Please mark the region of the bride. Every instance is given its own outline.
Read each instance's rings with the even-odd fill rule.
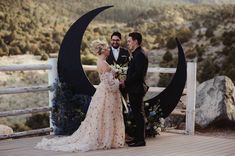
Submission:
[[[122,109],[121,96],[119,90],[119,81],[114,78],[115,71],[110,67],[106,61],[106,57],[110,54],[108,43],[98,40],[96,40],[91,43],[91,51],[97,55],[98,55],[97,64],[97,69],[99,74],[100,82],[94,95],[92,98],[85,120],[81,124],[79,128],[70,136],[50,139],[44,138],[37,144],[35,148],[40,149],[46,150],[61,151],[69,152],[82,151],[86,151],[102,149],[119,148],[124,146],[125,140],[125,130],[123,118]]]

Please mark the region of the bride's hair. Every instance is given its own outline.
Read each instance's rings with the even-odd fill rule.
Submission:
[[[105,41],[97,40],[95,40],[91,42],[90,47],[91,52],[96,55],[101,55],[102,54],[102,50],[106,48],[108,48],[108,43]]]

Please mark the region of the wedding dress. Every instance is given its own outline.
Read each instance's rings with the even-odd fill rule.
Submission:
[[[77,131],[74,132],[71,136],[63,137],[58,137],[50,139],[44,138],[37,144],[35,148],[44,150],[63,151],[67,152],[86,151],[102,149],[119,148],[124,146],[125,140],[125,130],[123,118],[122,107],[121,99],[119,89],[119,83],[117,79],[114,79],[114,71],[113,70],[99,74],[100,80],[101,81],[97,88],[96,92],[92,98],[88,111],[84,120],[81,124]]]

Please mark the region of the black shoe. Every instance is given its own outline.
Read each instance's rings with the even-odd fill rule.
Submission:
[[[134,139],[126,141],[127,144],[132,144],[136,142],[136,141],[137,140]]]
[[[146,146],[146,145],[145,141],[137,141],[139,142],[135,142],[133,143],[128,145],[129,147],[133,147]]]

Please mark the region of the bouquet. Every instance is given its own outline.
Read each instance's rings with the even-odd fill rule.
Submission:
[[[126,65],[125,64],[120,66],[120,65],[116,63],[115,62],[112,66],[115,72],[115,79],[116,77],[119,81],[124,80],[126,79],[127,69]]]
[[[127,69],[127,64],[122,65],[120,66],[119,64],[115,63],[112,65],[113,70],[114,68],[115,74],[115,78],[116,78],[120,81],[124,81],[126,79]],[[126,111],[124,112],[127,113],[128,113],[128,108],[127,103],[125,99],[122,95],[121,93],[121,99]]]

